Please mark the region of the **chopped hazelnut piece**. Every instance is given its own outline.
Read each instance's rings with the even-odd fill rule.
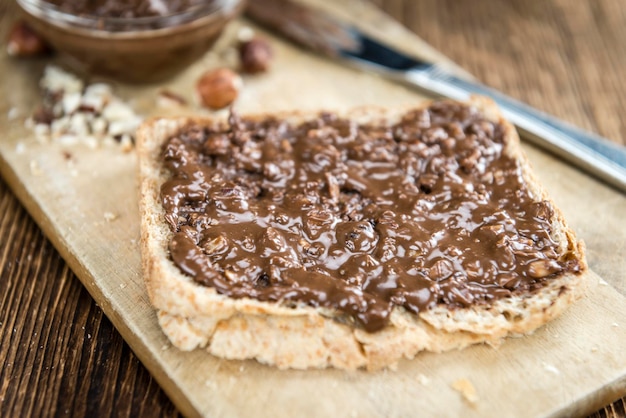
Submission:
[[[246,73],[254,74],[267,71],[270,65],[273,55],[273,53],[270,45],[266,40],[256,37],[252,39],[241,43],[239,49],[242,70]]]

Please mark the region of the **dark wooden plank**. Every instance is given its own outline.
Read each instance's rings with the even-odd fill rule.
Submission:
[[[102,312],[11,193],[4,182],[0,180],[0,365],[0,416],[119,416],[124,417],[151,416],[178,417],[177,411],[147,371],[139,362]]]
[[[572,2],[568,0],[499,0],[475,2],[461,2],[453,0],[375,0],[374,2],[430,44],[482,81],[528,103],[587,129],[595,131],[616,142],[626,143],[626,121],[621,117],[626,111],[626,101],[622,100],[626,85],[622,70],[626,62],[626,3],[622,0],[601,0],[590,2]]]

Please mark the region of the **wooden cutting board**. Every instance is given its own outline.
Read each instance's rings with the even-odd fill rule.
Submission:
[[[567,416],[588,413],[626,393],[626,261],[623,253],[626,243],[626,197],[529,145],[524,147],[542,180],[578,234],[587,241],[590,264],[604,276],[586,297],[557,320],[528,337],[508,340],[499,350],[480,345],[458,352],[419,355],[415,360],[401,362],[397,371],[364,372],[322,371],[280,371],[249,361],[222,361],[200,351],[182,353],[171,346],[161,332],[143,286],[140,269],[136,168],[136,156],[114,147],[95,149],[38,143],[23,122],[40,100],[37,85],[45,62],[20,62],[0,56],[0,172],[94,298],[184,415],[281,417],[306,416]],[[319,108],[334,109],[362,105],[406,105],[423,99],[417,93],[374,76],[353,71],[304,52],[270,36],[277,57],[270,73],[245,79],[245,88],[236,105],[240,112]],[[188,97],[191,107],[175,110],[155,107],[155,98],[163,86],[135,87],[116,85],[116,91],[146,115],[203,112],[194,105],[193,86],[199,74],[208,68],[235,64],[232,47],[238,28],[249,23],[240,21],[231,26],[214,51],[165,87]],[[445,61],[419,39],[360,2],[348,2],[355,7],[337,6],[335,11],[367,25],[373,31],[379,31],[403,49]],[[468,379],[476,389],[478,402],[469,404],[451,385],[459,379]]]

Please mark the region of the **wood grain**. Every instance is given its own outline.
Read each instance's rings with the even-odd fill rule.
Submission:
[[[116,416],[125,417],[148,416],[178,417],[176,409],[139,361],[81,284],[8,189],[4,181],[0,180],[0,365],[0,416]]]
[[[0,181],[0,362],[0,416],[55,416],[69,414],[77,416],[176,416],[177,412],[81,285],[13,196],[4,183]],[[597,131],[618,142],[624,142],[626,131],[619,115],[624,114],[623,103],[620,99],[626,92],[626,81],[621,79],[621,70],[626,62],[623,43],[626,18],[623,11],[624,2],[604,0],[593,3],[559,1],[525,1],[460,2],[395,0],[379,3],[430,43],[484,81],[532,104],[580,125]],[[624,398],[593,415],[597,417],[626,417]]]

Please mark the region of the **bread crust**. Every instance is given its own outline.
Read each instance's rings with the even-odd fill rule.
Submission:
[[[489,119],[503,124],[506,131],[504,152],[521,162],[524,179],[536,200],[549,200],[554,208],[552,222],[554,239],[560,243],[561,253],[579,259],[582,273],[560,275],[537,292],[498,300],[492,304],[452,310],[442,306],[415,315],[397,307],[392,310],[390,323],[382,331],[371,333],[337,321],[330,310],[305,306],[292,307],[247,298],[235,299],[219,294],[212,288],[200,285],[184,274],[170,261],[167,247],[172,233],[164,220],[164,212],[159,199],[160,186],[168,175],[158,164],[161,146],[164,141],[189,124],[214,125],[217,120],[197,118],[152,119],[141,126],[137,133],[139,162],[142,266],[145,283],[151,301],[157,312],[159,324],[174,346],[182,350],[204,348],[213,355],[228,359],[251,359],[283,369],[290,368],[300,369],[333,367],[345,369],[393,367],[401,358],[412,358],[421,351],[441,352],[486,342],[497,347],[504,337],[530,333],[557,316],[583,295],[591,276],[587,272],[583,244],[566,225],[564,218],[535,177],[526,156],[521,149],[517,132],[511,124],[504,120],[493,102],[487,98],[473,97],[469,104],[476,107]],[[408,109],[359,108],[340,115],[356,120],[393,121]],[[274,115],[295,122],[314,115],[294,112]],[[430,101],[411,108],[428,107]]]

